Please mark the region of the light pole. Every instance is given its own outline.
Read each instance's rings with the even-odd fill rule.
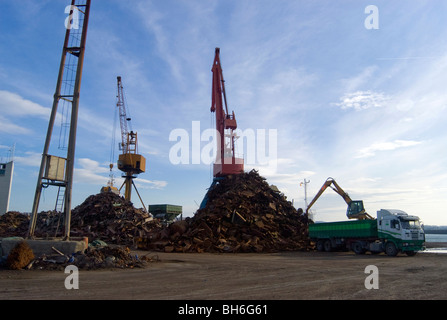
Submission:
[[[304,201],[305,201],[305,205],[306,211],[308,206],[307,199],[307,184],[311,183],[310,182],[310,180],[303,179],[305,180],[299,184],[301,185],[299,186],[303,186],[304,185],[305,196]]]

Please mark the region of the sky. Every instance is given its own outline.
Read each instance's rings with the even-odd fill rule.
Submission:
[[[82,203],[88,196],[98,193],[109,179],[109,163],[116,163],[120,136],[119,124],[115,114],[116,107],[117,75],[122,78],[132,129],[138,133],[139,153],[146,157],[146,171],[138,176],[135,183],[145,205],[166,203],[183,206],[184,216],[193,216],[213,180],[209,152],[214,142],[206,133],[215,127],[214,114],[210,112],[212,71],[215,48],[219,46],[229,110],[235,112],[240,137],[235,144],[245,159],[245,172],[255,169],[299,208],[305,208],[328,178],[332,177],[355,200],[363,200],[367,212],[374,216],[379,209],[399,209],[419,217],[426,225],[447,225],[447,93],[447,28],[445,22],[447,3],[442,0],[420,1],[342,0],[336,1],[268,0],[131,0],[92,0],[82,79],[77,133],[72,207]],[[57,78],[65,33],[66,7],[69,0],[0,0],[0,160],[7,161],[14,145],[14,173],[9,210],[23,212],[31,211]],[[346,204],[340,196],[328,188],[311,209],[317,221],[346,220]],[[63,110],[58,110],[52,141],[55,156],[59,151],[57,145],[63,135]],[[39,211],[54,209],[56,187],[43,190]],[[122,177],[114,165],[115,186],[121,187]],[[131,198],[137,208],[142,205],[134,192]],[[184,161],[179,161],[179,148],[183,151]]]

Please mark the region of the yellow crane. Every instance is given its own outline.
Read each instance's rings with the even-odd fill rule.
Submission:
[[[117,163],[118,169],[124,173],[123,177],[125,180],[119,190],[121,191],[122,187],[125,186],[125,199],[131,201],[131,196],[132,186],[134,187],[144,207],[144,204],[134,184],[133,179],[139,174],[145,172],[146,162],[145,157],[138,153],[138,140],[137,133],[129,129],[131,118],[127,117],[122,80],[119,75],[117,78],[117,106],[119,114],[121,133],[121,141],[119,145],[122,152],[119,156]]]

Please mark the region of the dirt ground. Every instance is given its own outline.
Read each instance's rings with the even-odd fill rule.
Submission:
[[[152,262],[144,269],[116,269],[79,271],[79,289],[66,289],[64,284],[67,276],[63,271],[33,270],[0,270],[0,300],[71,300],[98,299],[113,300],[117,299],[134,300],[268,300],[333,299],[337,300],[364,299],[404,299],[447,299],[447,254],[419,253],[412,258],[401,254],[396,257],[389,257],[385,255],[356,255],[351,252],[288,252],[265,254],[155,253],[159,258],[159,262]],[[370,274],[365,272],[365,268],[370,265],[377,266],[379,289],[365,289],[365,280]],[[142,255],[148,252],[135,251],[136,254]]]

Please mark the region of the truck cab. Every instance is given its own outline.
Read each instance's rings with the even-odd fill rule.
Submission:
[[[408,255],[413,255],[425,245],[425,234],[420,222],[419,217],[409,215],[402,210],[390,209],[382,209],[377,212],[378,236],[382,239],[385,246],[385,252],[389,255],[395,255],[400,251],[405,253]]]

